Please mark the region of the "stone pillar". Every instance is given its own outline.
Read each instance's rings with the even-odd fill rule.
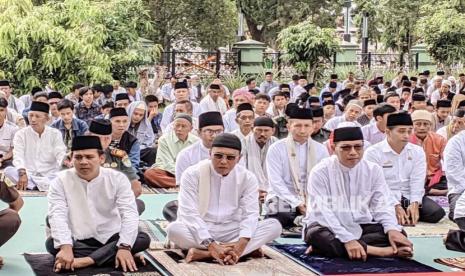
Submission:
[[[239,66],[241,74],[258,74],[262,73],[264,67],[263,64],[263,54],[266,47],[265,43],[249,39],[242,41],[238,42],[233,45],[233,51],[239,51],[240,56],[239,58],[240,62]]]
[[[414,46],[413,46],[411,50],[412,55],[413,53],[412,61],[413,59],[412,69],[415,70],[416,54],[418,54],[418,71],[421,72],[425,70],[429,70],[432,71],[436,70],[436,63],[427,51],[426,46],[425,44],[418,44]]]
[[[336,66],[352,66],[357,65],[357,54],[360,50],[360,46],[357,44],[349,42],[343,41],[342,41],[340,45],[341,51],[336,54]]]

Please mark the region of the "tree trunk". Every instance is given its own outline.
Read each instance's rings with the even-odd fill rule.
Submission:
[[[308,75],[308,81],[309,83],[314,82],[315,76],[317,72],[318,63],[314,63],[316,64],[311,64],[309,67],[309,71],[307,77]]]
[[[261,30],[258,30],[257,25],[244,14],[248,28],[253,40],[259,41],[261,42],[265,42],[264,39],[263,35],[264,33],[264,25]]]

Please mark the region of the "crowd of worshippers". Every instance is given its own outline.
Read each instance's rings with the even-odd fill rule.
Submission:
[[[50,230],[46,243],[47,251],[56,256],[55,271],[61,271],[95,265],[115,264],[133,272],[144,260],[141,254],[150,244],[149,236],[138,229],[139,216],[145,209],[145,203],[138,198],[142,192],[142,183],[157,188],[179,188],[178,200],[170,202],[163,208],[163,216],[170,222],[166,237],[177,246],[188,251],[186,261],[216,260],[220,264],[235,264],[243,256],[262,257],[261,246],[279,237],[283,230],[301,229],[303,240],[309,245],[307,253],[366,260],[367,256],[396,256],[410,258],[413,254],[413,247],[402,227],[414,227],[419,221],[436,223],[443,219],[453,220],[461,229],[449,232],[445,244],[448,249],[465,252],[465,131],[465,75],[461,73],[458,80],[440,71],[433,77],[426,71],[410,78],[401,71],[391,82],[379,76],[366,81],[350,72],[343,81],[334,73],[320,90],[304,76],[294,76],[291,83],[277,83],[269,72],[260,86],[253,78],[246,81],[245,86],[231,92],[218,78],[204,87],[197,76],[183,79],[167,78],[165,84],[145,96],[135,83],[86,86],[77,83],[68,95],[35,87],[30,94],[17,98],[9,81],[0,80],[0,163],[3,170],[0,179],[0,197],[10,207],[0,212],[0,246],[13,236],[20,226],[19,209],[24,205],[18,190],[48,191],[48,213],[46,224]],[[429,196],[448,196],[450,207],[448,219],[444,209]]]

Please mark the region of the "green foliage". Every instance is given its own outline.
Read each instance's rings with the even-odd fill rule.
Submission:
[[[435,12],[431,16],[422,18],[419,22],[417,29],[417,32],[422,35],[423,41],[426,45],[428,51],[437,61],[449,66],[460,61],[463,62],[465,59],[465,30],[463,27],[465,23],[465,14],[458,12],[457,9],[450,7],[443,7],[440,9],[435,9]],[[423,30],[429,30],[426,32]]]
[[[310,79],[313,79],[316,72],[323,64],[330,62],[333,56],[339,49],[339,39],[336,37],[334,29],[317,27],[309,21],[306,21],[287,28],[281,31],[278,36],[278,40],[283,50],[287,53],[282,57],[292,65],[295,66],[297,70],[303,73],[310,72]]]
[[[139,37],[149,32],[153,29],[149,19],[149,15],[144,6],[142,0],[111,0],[101,1],[79,0],[51,1],[39,6],[33,6],[31,0],[20,0],[16,1],[0,0],[0,7],[7,7],[0,10],[0,76],[8,78],[18,85],[17,90],[27,92],[34,86],[50,85],[56,89],[68,92],[72,84],[78,81],[87,83],[109,81],[115,76],[123,80],[127,77],[126,73],[129,68],[139,65],[159,54],[160,48],[143,50],[138,42]]]
[[[170,49],[173,44],[183,45],[183,42],[190,47],[198,46],[209,50],[213,50],[234,42],[237,26],[237,15],[236,6],[234,0],[204,0],[200,1],[194,0],[144,0],[150,8],[152,18],[157,26],[150,38],[156,42],[163,45],[164,49]]]
[[[236,0],[238,6],[244,15],[250,32],[254,40],[263,42],[274,47],[279,32],[289,26],[308,20],[317,26],[324,27],[336,27],[336,19],[342,10],[343,0],[289,0],[285,1],[273,0]]]

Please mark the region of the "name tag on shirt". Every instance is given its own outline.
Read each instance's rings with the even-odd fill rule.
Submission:
[[[393,163],[390,161],[386,161],[388,162],[383,163],[382,167],[385,168],[393,168]]]

